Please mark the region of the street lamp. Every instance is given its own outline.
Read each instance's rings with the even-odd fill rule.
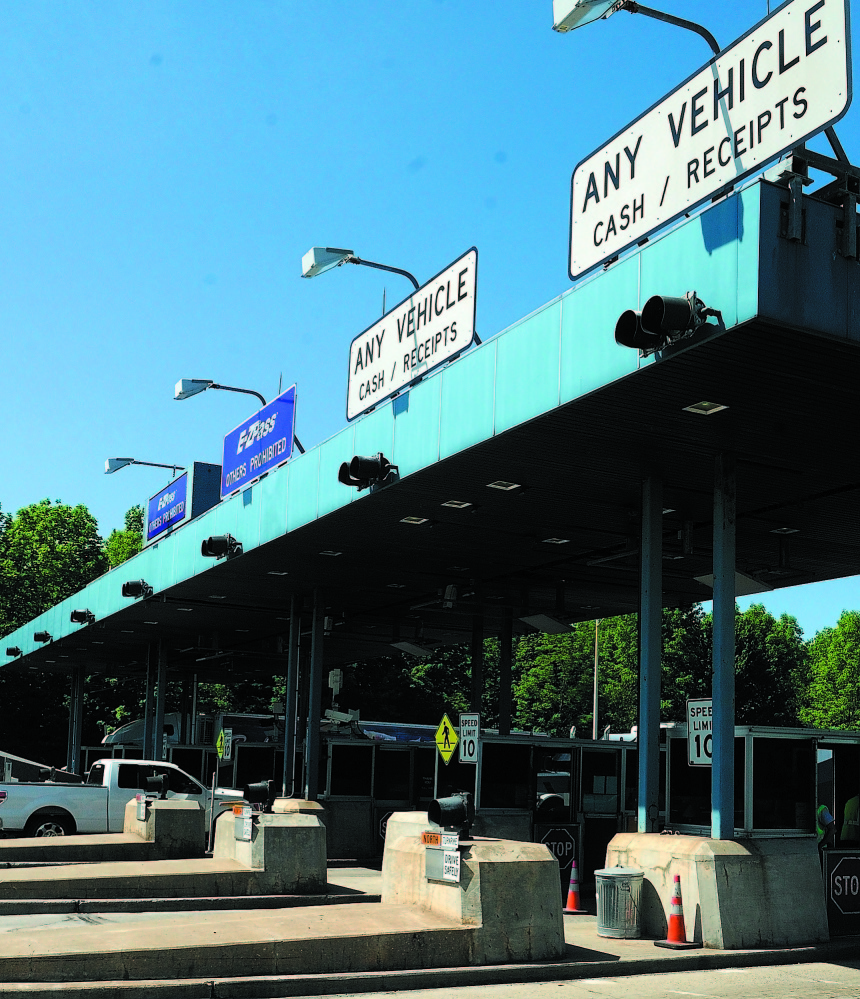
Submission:
[[[222,390],[252,395],[259,399],[262,407],[267,406],[266,399],[259,393],[252,390],[218,384],[211,380],[199,379],[181,379],[176,382],[174,400],[180,401],[190,398],[209,389]],[[299,452],[303,455],[306,451],[295,434],[293,440]]]
[[[419,282],[411,273],[405,270],[359,258],[352,250],[329,247],[312,247],[302,258],[302,278],[311,278],[347,263],[366,266],[402,275],[411,281],[416,291],[420,287]]]
[[[694,22],[647,7],[632,0],[553,0],[553,29],[560,32],[567,32],[597,20],[607,18],[619,10],[642,14],[695,32],[705,39],[716,56],[720,53],[720,48],[713,35],[702,26]]]
[[[105,465],[105,474],[111,474],[129,465],[135,464],[151,467],[168,468],[172,470],[174,476],[178,470],[183,470],[184,466],[180,466],[168,464],[146,462],[132,458],[122,457],[106,458]]]
[[[180,401],[191,397],[209,389],[223,390],[252,395],[259,399],[262,406],[266,405],[266,399],[257,391],[218,384],[211,380],[197,379],[181,379],[176,383],[174,399]]]

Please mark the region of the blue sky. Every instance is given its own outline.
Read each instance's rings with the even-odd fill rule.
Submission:
[[[279,382],[298,385],[297,434],[307,447],[319,443],[344,425],[348,345],[381,311],[384,287],[390,304],[405,296],[409,286],[399,277],[351,266],[309,282],[299,279],[301,255],[313,244],[347,246],[368,258],[407,268],[424,281],[474,244],[480,249],[477,331],[486,339],[569,287],[567,264],[569,182],[574,165],[708,59],[707,45],[694,35],[626,11],[565,36],[552,32],[552,1],[492,4],[462,0],[412,0],[408,4],[280,0],[147,0],[147,4],[30,0],[0,8],[4,55],[0,68],[3,180],[0,189],[0,312],[3,334],[4,432],[0,437],[0,502],[7,513],[45,497],[89,505],[105,535],[167,480],[158,469],[130,468],[105,477],[104,458],[119,455],[164,462],[219,461],[222,437],[254,409],[247,398],[213,391],[184,402],[173,402],[173,384],[181,377],[205,377],[275,396]],[[774,611],[795,613],[808,636],[860,603],[856,579],[780,592],[762,601]],[[766,0],[736,0],[732,4],[671,0],[662,8],[705,24],[724,46],[768,13]],[[837,130],[850,156],[859,158],[858,111],[852,109]]]

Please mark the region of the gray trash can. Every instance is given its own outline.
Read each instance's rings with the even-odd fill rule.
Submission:
[[[614,938],[639,938],[641,934],[641,898],[644,875],[643,871],[635,868],[613,867],[595,871],[597,902],[597,932],[599,936]]]

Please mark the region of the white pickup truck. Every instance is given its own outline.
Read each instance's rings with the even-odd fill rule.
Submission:
[[[92,765],[85,783],[76,784],[48,781],[35,783],[13,782],[0,784],[0,828],[5,835],[43,836],[119,832],[123,830],[126,804],[138,794],[146,791],[146,777],[168,775],[167,798],[198,801],[206,809],[206,828],[209,824],[212,792],[176,766],[166,762],[119,759],[103,759]],[[216,817],[225,806],[242,800],[242,792],[234,789],[215,788],[215,811]]]

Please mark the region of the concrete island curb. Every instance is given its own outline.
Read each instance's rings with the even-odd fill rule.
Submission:
[[[380,894],[351,894],[230,896],[121,899],[96,899],[0,900],[0,917],[6,916],[119,912],[126,913],[146,912],[255,910],[356,903],[381,902]]]
[[[0,984],[0,999],[54,999],[61,994],[81,999],[258,999],[263,994],[269,999],[297,999],[303,997],[464,987],[572,981],[583,979],[633,977],[646,974],[775,966],[860,957],[860,937],[848,937],[820,945],[784,949],[710,953],[706,951],[676,954],[656,953],[653,958],[609,961],[578,961],[573,958],[557,962],[384,972],[350,972],[321,975],[270,976],[215,979],[116,981],[85,983],[62,982],[50,983]]]

